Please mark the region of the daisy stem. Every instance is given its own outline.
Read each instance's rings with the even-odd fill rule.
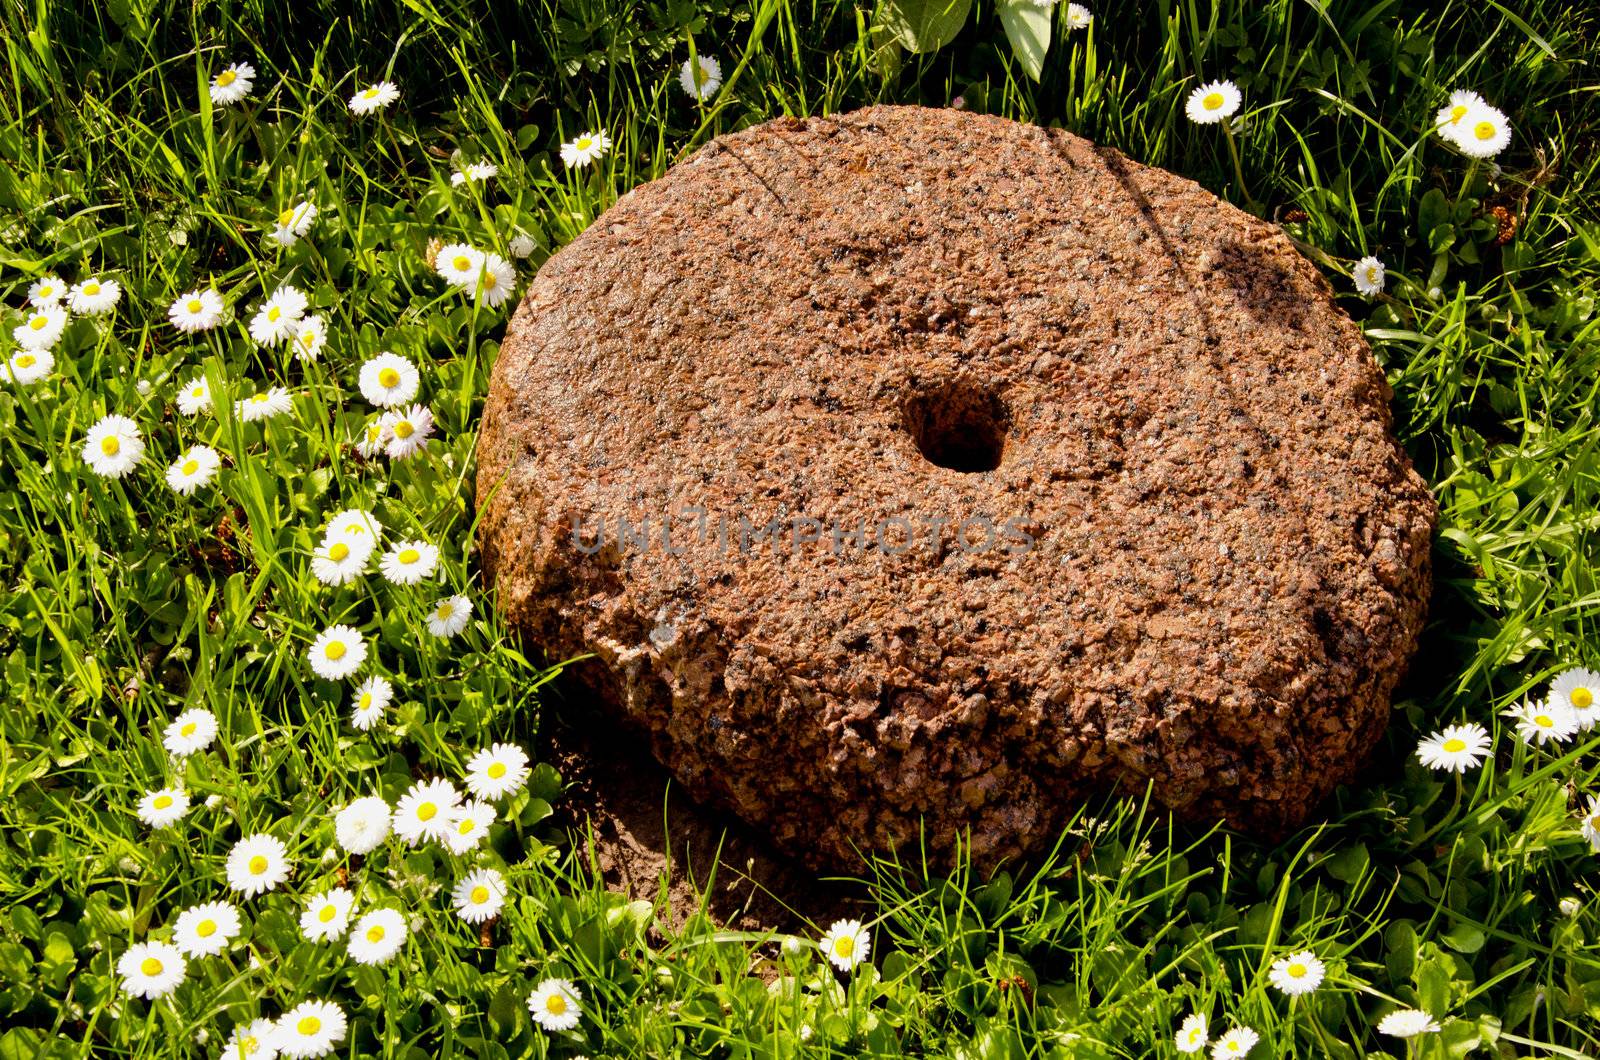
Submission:
[[[1225,119],[1222,124],[1225,137],[1234,169],[1237,184],[1246,202],[1246,206],[1254,210],[1258,205],[1250,192],[1243,176],[1241,159],[1230,123]]]
[[[1470,188],[1477,169],[1478,160],[1474,158],[1468,161],[1461,186],[1456,197],[1458,203],[1464,200]]]
[[[1464,786],[1462,773],[1458,771],[1455,774],[1455,794],[1451,808],[1437,823],[1420,837],[1414,845],[1420,847],[1446,827],[1453,822],[1462,804]]]

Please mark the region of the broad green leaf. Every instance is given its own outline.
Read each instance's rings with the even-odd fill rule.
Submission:
[[[1000,18],[1014,55],[1032,81],[1039,82],[1051,39],[1054,6],[1041,6],[1031,0],[1002,0],[998,8]]]
[[[952,41],[966,22],[972,6],[972,0],[885,0],[879,16],[883,23],[909,51],[919,54],[934,52]]]

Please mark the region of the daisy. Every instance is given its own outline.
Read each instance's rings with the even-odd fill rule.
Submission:
[[[209,384],[206,378],[202,375],[195,377],[183,385],[177,396],[178,410],[184,415],[192,417],[211,410],[212,402]]]
[[[257,833],[236,842],[227,856],[225,868],[228,886],[248,898],[273,889],[289,877],[290,865],[284,843],[267,833]]]
[[[1203,1050],[1209,1040],[1209,1030],[1207,1018],[1202,1013],[1193,1013],[1186,1017],[1175,1037],[1176,1048],[1182,1053],[1195,1053]]]
[[[1321,984],[1325,975],[1325,965],[1312,951],[1300,951],[1277,961],[1272,965],[1269,974],[1270,982],[1281,992],[1290,997],[1312,992]]]
[[[1476,723],[1448,727],[1423,739],[1418,745],[1417,756],[1424,766],[1438,770],[1446,770],[1459,773],[1478,766],[1488,754],[1490,746],[1489,733]]]
[[[1076,3],[1068,3],[1065,20],[1069,30],[1078,30],[1090,28],[1093,21],[1093,15],[1084,5]]]
[[[470,181],[475,182],[486,181],[497,176],[499,171],[497,166],[486,161],[481,161],[467,166],[464,171],[457,171],[451,175],[451,184],[459,187]]]
[[[72,312],[82,315],[99,315],[109,312],[119,301],[121,293],[120,284],[114,280],[93,277],[72,286],[67,296],[67,305]]]
[[[1389,1013],[1379,1021],[1377,1028],[1381,1034],[1402,1038],[1408,1038],[1439,1031],[1440,1027],[1431,1015],[1423,1011],[1411,1009],[1403,1009]]]
[[[324,541],[313,553],[311,564],[312,573],[318,581],[331,586],[342,585],[360,576],[364,572],[375,545],[369,541],[351,540],[338,538]]]
[[[496,308],[510,298],[516,282],[516,274],[514,268],[499,255],[491,253],[485,256],[476,293],[478,304],[486,305],[491,308]]]
[[[409,358],[390,352],[382,352],[365,362],[359,371],[358,382],[362,396],[373,405],[383,408],[388,408],[408,402],[417,394],[420,383],[420,374]]]
[[[1582,730],[1587,731],[1593,728],[1600,717],[1600,674],[1586,668],[1578,668],[1564,672],[1555,678],[1550,687],[1550,699],[1567,706],[1575,716]]]
[[[461,595],[455,595],[437,602],[426,619],[427,628],[432,635],[442,639],[457,635],[465,629],[470,619],[473,609],[470,599]]]
[[[236,1025],[223,1047],[220,1060],[275,1060],[278,1052],[275,1042],[276,1022],[262,1017],[247,1024]]]
[[[576,985],[565,979],[547,978],[539,983],[530,995],[527,1003],[535,1023],[545,1030],[557,1032],[571,1030],[577,1026],[581,1017],[581,993]]]
[[[172,826],[186,814],[190,806],[190,799],[181,788],[163,788],[146,793],[140,800],[136,809],[137,814],[143,822],[153,828],[162,829]]]
[[[50,349],[59,341],[68,321],[68,313],[64,308],[52,303],[36,309],[24,319],[23,323],[16,326],[11,333],[18,346],[31,350]]]
[[[292,246],[308,233],[318,214],[318,210],[314,203],[305,201],[284,210],[278,216],[270,238],[284,246]]]
[[[1187,99],[1185,110],[1190,120],[1199,124],[1210,124],[1222,121],[1235,113],[1241,104],[1242,98],[1237,86],[1232,81],[1216,81],[1196,87]]]
[[[476,753],[467,762],[465,784],[471,793],[481,799],[496,799],[521,790],[527,782],[531,773],[528,756],[519,746],[500,743]]]
[[[166,481],[173,490],[182,495],[190,495],[197,489],[206,485],[211,481],[220,466],[220,455],[213,449],[204,445],[194,445],[167,469]]]
[[[349,100],[349,109],[358,117],[383,109],[398,100],[400,92],[397,86],[391,81],[380,81],[358,92]]]
[[[174,327],[183,332],[192,333],[213,328],[221,321],[225,306],[220,296],[213,290],[208,289],[203,291],[197,290],[183,294],[169,307],[168,316]]]
[[[386,415],[386,428],[390,436],[385,451],[388,457],[393,460],[407,459],[425,450],[434,426],[433,416],[427,405],[411,405],[408,409],[392,411]]]
[[[1496,108],[1486,104],[1475,108],[1464,118],[1453,140],[1462,153],[1476,159],[1489,158],[1502,152],[1510,143],[1512,132],[1507,116]]]
[[[612,141],[604,131],[589,131],[562,145],[560,152],[561,159],[568,168],[580,168],[588,165],[605,156],[612,145]]]
[[[361,667],[367,655],[367,647],[361,633],[352,627],[339,623],[325,630],[316,637],[308,652],[308,659],[312,669],[319,677],[330,680],[337,680],[351,675]]]
[[[293,336],[308,304],[307,296],[293,287],[285,286],[279,288],[263,302],[251,320],[248,329],[253,340],[263,347],[276,346]]]
[[[387,837],[391,828],[391,811],[386,801],[378,796],[368,796],[354,800],[335,816],[335,833],[338,844],[351,854],[364,855],[377,848]]]
[[[497,815],[493,807],[477,800],[467,800],[454,812],[449,829],[445,835],[445,843],[450,852],[458,856],[467,854],[478,846],[486,836]]]
[[[217,736],[218,725],[214,715],[209,711],[202,708],[195,708],[179,714],[165,729],[163,740],[164,746],[171,755],[181,758],[206,749]]]
[[[190,908],[179,914],[173,929],[174,945],[189,958],[213,956],[226,950],[230,941],[239,934],[241,924],[238,909],[226,902],[210,902]]]
[[[216,106],[230,106],[248,97],[251,93],[256,72],[253,66],[247,63],[233,63],[220,72],[209,82],[208,93],[211,103]]]
[[[1526,742],[1539,745],[1552,741],[1563,742],[1571,737],[1577,732],[1579,725],[1577,717],[1569,707],[1559,701],[1548,700],[1543,702],[1525,701],[1518,707],[1502,712],[1502,716],[1515,720],[1519,737]]]
[[[507,891],[504,880],[500,873],[492,869],[479,869],[472,872],[458,882],[452,896],[457,915],[468,922],[477,924],[495,917],[503,907]]]
[[[528,258],[536,250],[536,245],[531,237],[523,233],[519,233],[511,238],[507,245],[508,253],[514,258],[521,260]]]
[[[447,781],[440,779],[416,782],[400,799],[395,809],[393,824],[395,834],[412,846],[424,840],[444,840],[453,825],[454,812],[461,801],[460,793]]]
[[[277,1022],[273,1042],[280,1055],[295,1060],[307,1060],[328,1055],[344,1037],[347,1029],[347,1019],[341,1008],[333,1002],[313,1000],[303,1002],[282,1015]]]
[[[389,441],[388,429],[384,418],[380,416],[369,420],[363,428],[361,438],[355,443],[357,451],[366,459],[372,459],[385,450]]]
[[[303,318],[297,325],[291,343],[296,359],[303,363],[316,361],[327,342],[327,328],[325,320],[319,315],[314,314]]]
[[[350,932],[348,943],[348,955],[359,964],[376,965],[385,963],[396,955],[406,940],[407,931],[404,918],[399,911],[385,908],[368,912],[355,923]]]
[[[27,386],[47,377],[54,368],[54,356],[50,350],[41,350],[18,349],[3,363],[6,376],[18,385]]]
[[[841,971],[849,971],[867,958],[870,951],[870,934],[858,920],[839,920],[834,922],[819,942],[820,952]]]
[[[241,399],[235,402],[235,414],[241,421],[246,423],[266,420],[291,411],[293,407],[293,398],[287,389],[280,387],[272,387],[265,391],[258,392],[247,399]]]
[[[176,947],[163,942],[147,942],[133,945],[117,961],[117,971],[123,980],[123,990],[130,995],[151,1000],[171,993],[186,976],[186,960]]]
[[[703,102],[714,96],[722,85],[722,73],[720,62],[714,57],[701,55],[684,62],[679,72],[679,83],[685,93],[695,100]]]
[[[45,308],[58,305],[68,292],[67,286],[55,275],[46,275],[30,285],[27,294],[27,302],[37,308]]]
[[[1446,105],[1437,112],[1435,119],[1435,126],[1440,135],[1452,142],[1457,142],[1465,119],[1477,109],[1487,106],[1486,102],[1478,93],[1459,89],[1452,92]]]
[[[324,541],[344,540],[353,547],[362,546],[370,553],[376,546],[382,534],[382,526],[371,511],[357,508],[341,510],[329,520]]]
[[[1214,1060],[1228,1060],[1232,1058],[1246,1056],[1259,1041],[1259,1035],[1253,1029],[1241,1026],[1231,1029],[1219,1039],[1212,1048],[1211,1054]]]
[[[439,250],[434,260],[435,271],[440,277],[453,286],[466,290],[477,290],[479,276],[484,260],[484,253],[468,245],[456,243],[446,245]]]
[[[303,936],[310,941],[329,941],[339,939],[348,928],[350,915],[354,902],[354,894],[345,888],[336,887],[311,897],[300,917],[300,926]]]
[[[1353,269],[1352,278],[1357,291],[1364,296],[1372,297],[1382,293],[1385,283],[1385,264],[1377,258],[1369,255],[1361,258]]]
[[[1582,820],[1581,831],[1584,838],[1590,843],[1591,847],[1596,853],[1600,853],[1600,797],[1590,796],[1587,809]]]
[[[353,700],[351,722],[356,729],[363,731],[370,730],[382,717],[393,697],[393,685],[383,676],[372,676],[357,687]]]
[[[392,583],[402,585],[416,584],[431,575],[436,568],[439,556],[437,548],[424,541],[401,541],[381,557],[380,570],[384,577]]]
[[[138,428],[132,420],[124,416],[112,414],[104,417],[88,430],[81,454],[83,459],[97,475],[120,479],[131,471],[143,455],[144,443]]]

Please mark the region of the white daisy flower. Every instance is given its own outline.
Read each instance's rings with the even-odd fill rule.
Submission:
[[[296,359],[303,363],[316,361],[327,342],[327,324],[322,316],[314,314],[302,318],[297,324],[291,344]]]
[[[342,937],[349,925],[349,920],[355,898],[353,893],[343,887],[335,887],[314,896],[308,901],[300,919],[300,928],[303,936],[310,941],[331,941]]]
[[[391,352],[382,352],[365,362],[360,369],[358,381],[362,396],[373,405],[383,408],[388,408],[408,402],[417,394],[420,384],[420,374],[411,361],[405,357]]]
[[[451,853],[460,856],[468,853],[479,845],[486,837],[497,816],[495,809],[486,803],[475,800],[468,800],[454,811],[450,826],[445,836],[445,844]]]
[[[235,401],[235,415],[244,423],[263,421],[290,412],[293,408],[293,397],[287,389],[282,387],[272,387],[267,390],[258,392],[248,398]]]
[[[36,350],[53,348],[59,340],[65,329],[69,316],[65,308],[55,304],[49,304],[36,309],[25,317],[23,322],[13,329],[12,335],[18,345],[27,349]]]
[[[1233,115],[1239,108],[1243,98],[1234,82],[1222,80],[1202,85],[1193,90],[1186,102],[1186,113],[1190,120],[1199,124],[1210,124],[1220,122]]]
[[[536,248],[535,240],[523,233],[519,233],[510,239],[507,246],[508,253],[514,258],[523,260],[531,256]]]
[[[182,295],[168,308],[169,321],[180,331],[190,333],[212,329],[221,321],[225,306],[220,296],[212,289],[190,291]]]
[[[308,298],[304,293],[291,286],[286,285],[278,288],[261,305],[249,323],[249,332],[253,340],[263,347],[273,347],[291,338],[308,305]]]
[[[1600,673],[1584,668],[1576,668],[1563,672],[1554,679],[1550,688],[1550,698],[1559,703],[1564,703],[1573,713],[1583,731],[1590,731],[1600,719]]]
[[[1481,726],[1474,724],[1450,726],[1421,740],[1416,753],[1423,765],[1431,769],[1446,770],[1459,773],[1478,766],[1488,754],[1491,742],[1488,732]]]
[[[271,1019],[259,1018],[246,1024],[236,1025],[223,1047],[219,1060],[274,1060],[279,1054],[275,1043],[276,1023]]]
[[[497,799],[520,791],[526,784],[531,774],[528,756],[521,748],[512,744],[498,743],[489,748],[478,751],[467,762],[464,783],[471,793],[481,799]]]
[[[455,811],[461,800],[460,793],[446,780],[434,779],[415,783],[401,798],[394,811],[393,826],[395,834],[412,846],[426,840],[443,841],[451,830]]]
[[[819,943],[820,952],[841,971],[849,971],[868,958],[870,950],[870,933],[858,920],[838,920],[832,924]]]
[[[355,447],[362,457],[372,459],[386,450],[389,439],[388,430],[384,417],[380,416],[369,420],[362,430],[362,434]]]
[[[495,309],[511,297],[516,281],[515,269],[499,255],[491,253],[485,256],[476,292],[477,303]]]
[[[1600,854],[1600,797],[1589,796],[1588,805],[1581,824],[1581,832],[1583,836],[1590,844],[1593,851]]]
[[[301,238],[308,234],[318,214],[318,209],[315,204],[309,201],[304,201],[281,212],[278,216],[270,238],[284,246],[292,246]]]
[[[117,961],[117,971],[123,980],[122,988],[125,993],[151,1000],[170,994],[185,978],[187,963],[179,950],[170,944],[152,941],[133,945]]]
[[[360,546],[370,553],[381,539],[383,528],[373,513],[365,509],[351,508],[336,513],[328,522],[324,537],[325,541],[344,540],[354,548]]]
[[[468,182],[482,182],[496,177],[499,171],[497,166],[486,161],[481,161],[467,166],[464,171],[457,171],[451,175],[451,185],[459,187]]]
[[[192,417],[212,410],[212,401],[209,383],[204,375],[199,375],[190,380],[181,387],[177,395],[177,403],[179,410],[183,415]]]
[[[569,168],[582,168],[605,156],[612,145],[612,141],[604,131],[588,131],[563,144],[560,150],[560,156],[564,164]]]
[[[448,638],[456,635],[463,631],[469,623],[473,609],[471,601],[466,597],[458,594],[438,601],[427,617],[426,624],[430,633],[439,638]]]
[[[478,924],[497,916],[504,904],[507,893],[506,883],[500,873],[493,869],[477,869],[458,881],[452,895],[454,907],[458,916],[470,923]]]
[[[361,632],[347,625],[337,624],[325,630],[316,637],[308,651],[308,659],[312,669],[316,675],[328,680],[338,680],[355,673],[363,664],[367,655],[367,646]]]
[[[423,540],[397,542],[392,549],[384,554],[380,561],[380,570],[384,577],[392,583],[400,585],[416,584],[431,575],[437,567],[439,553],[435,547]]]
[[[437,274],[452,286],[470,291],[477,290],[479,276],[484,260],[484,253],[466,244],[454,243],[443,246],[435,256],[434,267]]]
[[[1380,1033],[1398,1038],[1411,1038],[1427,1033],[1435,1033],[1441,1029],[1432,1016],[1423,1011],[1411,1009],[1403,1009],[1389,1013],[1379,1021],[1377,1028]]]
[[[247,63],[233,63],[218,73],[209,83],[208,94],[213,105],[225,107],[238,103],[251,94],[256,73],[254,67]]]
[[[1515,708],[1502,712],[1502,716],[1515,720],[1519,737],[1526,742],[1539,745],[1549,742],[1564,742],[1578,732],[1579,724],[1577,717],[1567,705],[1558,701],[1529,701],[1524,702]]]
[[[1084,5],[1076,3],[1068,3],[1066,10],[1065,22],[1069,30],[1080,30],[1089,28],[1093,22],[1093,15]]]
[[[1465,119],[1476,110],[1486,106],[1486,102],[1478,93],[1459,89],[1452,92],[1447,105],[1438,111],[1435,118],[1435,128],[1443,137],[1452,142],[1458,142]]]
[[[693,99],[703,102],[713,97],[722,86],[722,72],[720,63],[715,57],[699,55],[693,59],[685,61],[680,69],[679,82],[684,92]]]
[[[173,942],[186,957],[195,958],[215,955],[226,950],[229,942],[239,934],[241,926],[240,916],[236,908],[227,902],[211,902],[189,908],[180,913],[174,925]]]
[[[311,567],[313,575],[319,582],[332,586],[339,586],[354,580],[364,572],[375,546],[374,542],[337,538],[330,540],[324,540],[313,553]]]
[[[1325,965],[1312,951],[1300,951],[1274,962],[1269,971],[1269,981],[1281,992],[1289,997],[1313,992],[1322,982],[1325,975]]]
[[[546,1031],[559,1032],[570,1030],[577,1026],[581,1017],[581,993],[576,985],[565,979],[547,978],[539,983],[531,993],[527,1002],[534,1022]]]
[[[330,1001],[311,1000],[299,1004],[282,1015],[277,1022],[273,1043],[281,1056],[297,1060],[313,1060],[330,1054],[345,1035],[348,1025],[346,1016],[338,1005]]]
[[[4,363],[4,372],[8,379],[20,386],[28,386],[49,376],[54,367],[55,361],[53,353],[45,349],[27,349],[23,348],[14,351]]]
[[[405,919],[399,911],[387,908],[370,911],[357,920],[351,929],[348,941],[348,952],[351,959],[362,965],[377,965],[385,963],[394,957],[404,945],[407,934]]]
[[[349,110],[357,116],[363,116],[385,108],[399,99],[400,91],[392,81],[381,81],[358,91],[349,101]]]
[[[231,849],[226,860],[225,869],[228,886],[247,898],[273,889],[288,878],[291,868],[284,843],[267,833],[256,833],[238,841]]]
[[[125,416],[113,414],[102,417],[88,432],[80,455],[94,473],[104,477],[119,478],[131,472],[144,453],[144,441],[135,423]]]
[[[89,316],[99,315],[109,312],[120,301],[121,287],[117,281],[96,276],[82,281],[72,287],[67,296],[67,306],[73,313]]]
[[[1509,145],[1512,135],[1510,123],[1505,114],[1496,108],[1485,104],[1475,108],[1465,117],[1452,140],[1462,153],[1477,159],[1489,158],[1500,153]]]
[[[377,848],[389,835],[391,828],[391,810],[386,801],[378,796],[368,796],[356,799],[338,813],[335,818],[335,833],[338,844],[350,854],[364,855]]]
[[[1240,1026],[1231,1029],[1215,1042],[1211,1051],[1212,1060],[1229,1060],[1233,1058],[1246,1056],[1259,1041],[1259,1034],[1249,1027]]]
[[[386,678],[374,675],[358,686],[353,697],[351,723],[357,729],[363,731],[370,730],[383,716],[393,697],[393,686]]]
[[[390,436],[385,451],[388,457],[393,460],[408,459],[425,450],[434,427],[434,421],[430,408],[424,405],[413,405],[403,410],[393,410],[385,415],[385,427]]]
[[[206,709],[195,708],[179,714],[165,729],[163,739],[166,750],[175,757],[185,757],[208,748],[217,735],[218,725],[214,715]]]
[[[1378,295],[1383,291],[1385,283],[1385,264],[1373,255],[1361,258],[1355,265],[1352,274],[1352,278],[1357,291],[1364,296],[1371,297]]]
[[[37,308],[45,308],[58,305],[68,295],[68,287],[55,275],[45,275],[28,287],[27,302]]]
[[[1186,1054],[1200,1052],[1209,1042],[1209,1026],[1206,1016],[1200,1013],[1193,1013],[1186,1017],[1175,1036],[1175,1044],[1178,1051]]]
[[[140,800],[135,811],[143,822],[153,828],[162,829],[170,827],[185,816],[191,806],[189,796],[181,788],[162,788],[146,793]]]
[[[194,445],[167,469],[166,481],[173,490],[182,495],[190,495],[197,489],[210,483],[220,466],[221,458],[215,450],[205,445]]]

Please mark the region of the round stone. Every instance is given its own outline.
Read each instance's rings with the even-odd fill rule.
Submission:
[[[1380,733],[1423,621],[1435,503],[1390,432],[1389,389],[1358,328],[1336,307],[1328,284],[1277,228],[1231,207],[1197,185],[1068,134],[957,111],[881,106],[831,119],[782,119],[717,139],[658,180],[631,191],[539,271],[506,334],[483,415],[477,476],[484,564],[508,618],[551,658],[593,655],[572,670],[610,714],[646,736],[658,757],[692,793],[751,822],[812,863],[853,863],[858,851],[926,847],[939,860],[967,840],[980,863],[1044,848],[1086,797],[1146,791],[1182,816],[1276,833],[1301,821],[1334,786],[1353,777]]]

